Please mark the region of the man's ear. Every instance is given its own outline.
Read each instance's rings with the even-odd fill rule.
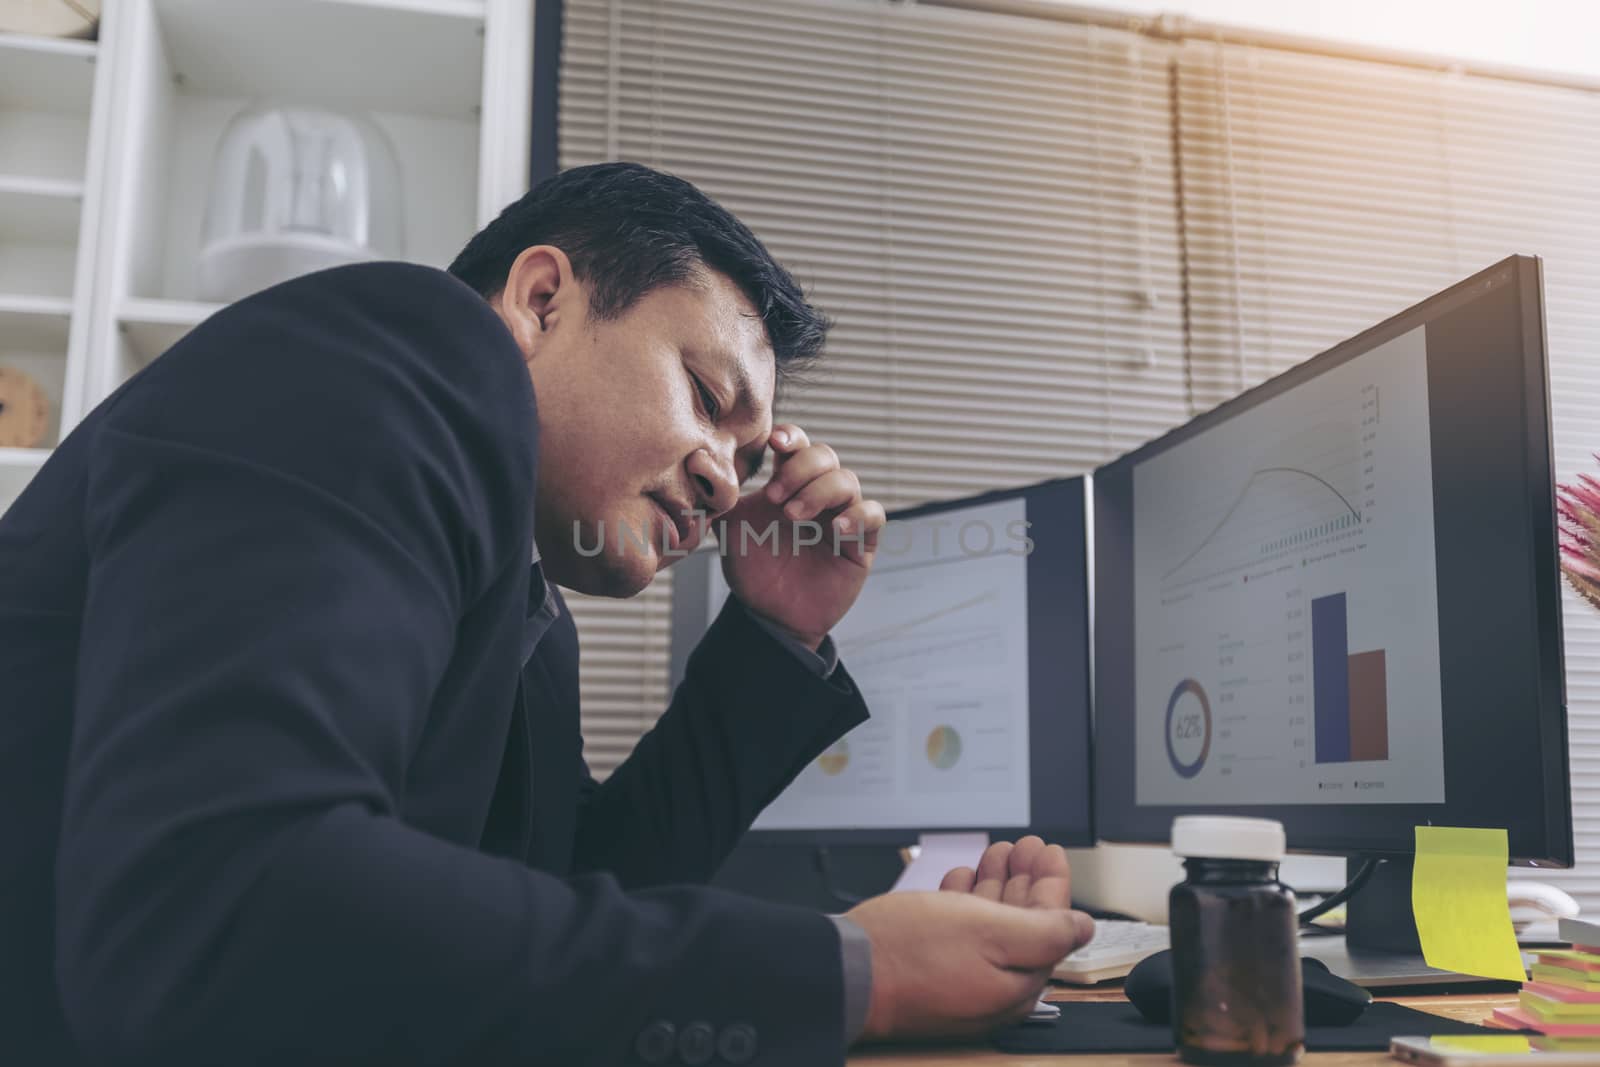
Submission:
[[[495,307],[522,351],[525,362],[535,358],[544,339],[578,294],[569,258],[561,249],[548,245],[537,245],[525,249],[514,262],[507,275],[505,286],[495,300]]]

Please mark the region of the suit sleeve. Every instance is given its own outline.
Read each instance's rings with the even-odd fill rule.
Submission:
[[[842,665],[824,679],[731,597],[688,661],[684,678],[662,718],[603,785],[587,784],[580,812],[574,861],[578,870],[608,870],[628,887],[704,882],[710,878],[762,810],[824,749],[867,718],[867,708]]]
[[[503,566],[526,566],[526,546],[509,543],[532,482],[532,453],[511,447],[531,399],[520,362],[496,363],[508,343],[464,296],[396,271],[359,274],[374,290],[342,291],[328,278],[238,305],[192,335],[119,399],[93,447],[88,532],[92,555],[57,874],[58,981],[64,1012],[85,1055],[96,1063],[632,1063],[651,1020],[753,1023],[757,1064],[837,1064],[842,1056],[839,938],[824,918],[698,889],[626,894],[606,875],[564,880],[424,834],[404,822],[405,768],[426,733],[428,702],[450,664],[456,623]],[[317,321],[341,326],[329,340],[290,313],[328,295]],[[339,317],[366,300],[386,309],[377,322]]]

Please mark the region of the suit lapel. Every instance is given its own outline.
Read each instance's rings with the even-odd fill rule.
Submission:
[[[578,645],[575,625],[558,592],[552,591],[554,612],[523,665],[483,845],[485,850],[516,857],[531,866],[561,875],[570,871],[577,821],[582,762],[578,696]],[[530,619],[545,602],[535,591],[546,588],[539,566],[531,568],[528,607]]]
[[[532,830],[532,801],[530,787],[530,744],[525,681],[518,680],[502,761],[480,847],[483,851],[525,861]]]

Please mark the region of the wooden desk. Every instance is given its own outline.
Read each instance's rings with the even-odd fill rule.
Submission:
[[[964,1067],[1165,1067],[1180,1062],[1171,1054],[1089,1054],[1030,1056],[1002,1053],[979,1043],[961,1046],[861,1050],[851,1055],[848,1063],[862,1067],[920,1067],[924,1065],[960,1064]],[[1475,1023],[1487,1017],[1495,1006],[1515,1004],[1516,994],[1479,994],[1386,997],[1423,1011]],[[1318,1067],[1394,1067],[1398,1063],[1383,1052],[1308,1053],[1300,1062]],[[1104,1001],[1124,999],[1119,985],[1104,989],[1074,989],[1055,986],[1045,999],[1055,1001]]]

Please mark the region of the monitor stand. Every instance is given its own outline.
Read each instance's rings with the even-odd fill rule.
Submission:
[[[926,833],[919,835],[918,845],[911,850],[912,857],[890,891],[923,890],[937,890],[948,870],[964,866],[976,867],[990,840],[986,832],[968,832]]]
[[[1384,859],[1368,882],[1348,900],[1345,936],[1301,937],[1301,954],[1322,960],[1333,973],[1365,988],[1436,986],[1470,984],[1515,988],[1514,984],[1429,967],[1423,958],[1411,903],[1413,858]],[[1362,861],[1352,858],[1347,865],[1347,877],[1353,878]]]

